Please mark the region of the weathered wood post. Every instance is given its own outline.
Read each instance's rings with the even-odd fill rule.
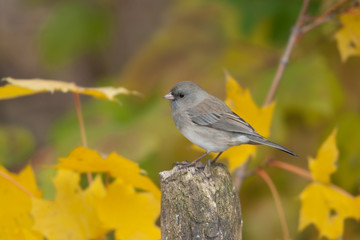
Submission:
[[[222,239],[227,240],[242,240],[242,226],[240,201],[227,168],[222,164],[215,164],[211,166],[209,163],[203,168],[190,167],[186,168],[175,167],[169,171],[164,171],[159,173],[161,186],[161,236],[162,240],[170,240],[205,239],[218,240]]]

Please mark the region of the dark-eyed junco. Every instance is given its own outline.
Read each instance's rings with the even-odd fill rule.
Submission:
[[[223,102],[219,99],[209,94],[194,82],[188,81],[184,81],[176,84],[164,98],[170,100],[172,112],[172,116],[177,128],[186,138],[196,145],[206,150],[206,152],[187,166],[193,166],[206,155],[211,152],[219,153],[212,162],[215,162],[224,151],[233,146],[237,146],[243,144],[261,144],[276,148],[294,156],[298,156],[296,154],[284,147],[268,140],[263,137],[256,132],[253,127],[235,113]]]

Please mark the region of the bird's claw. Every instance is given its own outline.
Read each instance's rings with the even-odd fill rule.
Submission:
[[[177,162],[173,165],[180,167],[178,168],[185,168],[195,166],[199,169],[204,168],[204,165],[200,164],[197,163],[200,161],[196,161],[190,162],[187,160],[182,162]]]
[[[174,165],[177,166],[189,166],[187,165],[191,164],[187,159],[186,161],[180,162],[175,162]]]

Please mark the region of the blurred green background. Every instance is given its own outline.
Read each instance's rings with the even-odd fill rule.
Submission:
[[[162,98],[176,82],[187,80],[195,81],[221,99],[225,99],[225,80],[223,69],[227,69],[243,87],[250,88],[256,102],[261,105],[264,100],[292,26],[295,21],[302,2],[298,0],[237,0],[216,1],[212,0],[156,0],[84,1],[0,0],[0,77],[55,79],[74,82],[82,86],[121,86],[141,92],[145,97],[125,96],[119,97],[120,104],[81,96],[89,147],[105,154],[115,151],[139,164],[158,185],[158,172],[172,168],[173,162],[195,159],[200,153],[192,149],[191,145],[177,130],[172,120],[168,103]],[[317,149],[334,127],[338,127],[339,168],[332,178],[333,182],[355,195],[360,193],[360,78],[360,58],[354,56],[342,64],[333,34],[340,24],[335,20],[308,33],[301,38],[295,48],[276,96],[276,105],[270,139],[292,149],[302,157],[297,159],[291,158],[281,152],[260,146],[258,156],[253,163],[260,163],[269,153],[277,159],[307,168],[307,156],[315,156]],[[30,162],[36,169],[39,183],[46,197],[53,197],[51,177],[55,172],[51,167],[58,157],[65,156],[81,142],[72,94],[42,94],[0,102],[0,163],[15,172]],[[244,239],[281,239],[281,230],[271,193],[258,176],[252,176],[246,180],[240,195],[242,203],[244,226]],[[314,227],[307,228],[304,232],[298,233],[297,228],[300,203],[298,195],[308,182],[282,170],[270,168],[268,172],[281,192],[292,239],[316,239],[317,234]],[[349,219],[346,223],[344,239],[360,239],[360,224]],[[309,12],[316,15],[336,1],[312,1]]]

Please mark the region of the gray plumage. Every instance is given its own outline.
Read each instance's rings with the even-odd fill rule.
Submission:
[[[259,135],[253,127],[235,113],[223,102],[219,99],[209,94],[194,82],[186,81],[176,84],[164,98],[169,99],[172,111],[172,116],[175,123],[180,132],[193,143],[206,150],[207,153],[212,152],[219,152],[218,158],[222,152],[231,147],[243,144],[261,144],[276,148],[294,156],[298,156],[288,149],[280,145],[270,141]]]

